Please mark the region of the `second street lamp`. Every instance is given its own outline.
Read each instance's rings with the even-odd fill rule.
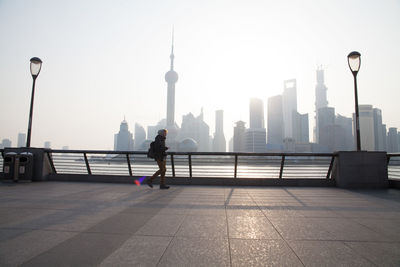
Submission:
[[[39,74],[41,69],[42,63],[41,59],[36,57],[34,57],[30,59],[30,69],[33,80],[32,92],[31,99],[30,110],[28,126],[27,139],[26,147],[30,147],[31,135],[32,120],[33,112],[34,97],[35,87],[35,83],[36,79]]]
[[[362,55],[358,52],[356,51],[352,51],[348,56],[348,63],[349,67],[352,72],[354,79],[354,83],[355,101],[356,131],[357,151],[361,150],[360,132],[359,115],[358,100],[357,85],[357,81],[356,77],[359,70],[360,68],[361,60],[360,56]]]

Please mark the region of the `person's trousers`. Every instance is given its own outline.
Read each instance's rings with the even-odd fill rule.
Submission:
[[[157,165],[158,163],[159,170],[154,173],[151,178],[151,180],[154,180],[159,174],[160,176],[160,184],[165,184],[165,180],[166,166],[166,160],[157,160]]]

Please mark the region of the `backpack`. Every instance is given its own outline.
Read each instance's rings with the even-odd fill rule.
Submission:
[[[154,141],[150,143],[150,146],[147,153],[147,157],[150,158],[154,158],[156,153],[155,148],[155,143]]]

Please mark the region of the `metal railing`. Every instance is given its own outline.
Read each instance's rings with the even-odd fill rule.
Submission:
[[[389,153],[388,155],[387,153],[388,167],[388,178],[394,180],[400,180],[400,153]]]
[[[318,179],[323,178],[330,179],[333,164],[335,157],[335,153],[222,153],[200,152],[187,153],[181,152],[170,152],[167,159],[167,176],[174,177],[204,177],[235,178],[301,178]],[[147,158],[146,152],[133,151],[109,151],[87,150],[46,150],[54,173],[67,174],[112,175],[143,176],[151,175],[157,168],[154,160]],[[394,180],[400,180],[400,153],[387,153],[388,165],[388,178]],[[0,173],[3,172],[3,157],[4,149],[0,149]]]
[[[0,149],[0,156],[1,154],[0,159],[0,173],[4,172],[3,171],[3,169],[4,159],[3,161],[4,155],[3,156],[4,152],[4,149]]]
[[[336,155],[332,153],[270,153],[200,152],[169,152],[167,159],[167,177],[206,178],[278,178],[282,179],[289,178],[330,179],[333,163]],[[140,176],[149,176],[158,169],[153,159],[147,158],[146,152],[138,151],[109,151],[87,150],[46,150],[54,173],[61,174],[115,175]]]

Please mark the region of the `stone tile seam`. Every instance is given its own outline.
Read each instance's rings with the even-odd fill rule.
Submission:
[[[376,264],[376,263],[362,255],[352,248],[345,242],[342,242],[343,244],[357,255],[366,260],[366,261],[371,263],[373,265],[378,266],[380,266]]]
[[[231,244],[229,237],[229,226],[227,210],[227,205],[225,205],[225,213],[227,229],[228,245],[229,261],[231,267],[232,265],[232,257],[231,246],[230,242]],[[226,192],[224,189],[224,198],[225,198],[227,202],[228,200],[226,196]]]
[[[184,216],[184,217],[181,222],[177,230],[173,236],[170,240],[168,244],[164,250],[158,261],[156,265],[156,267],[160,265],[161,261],[161,260],[164,256],[166,252],[173,242],[174,239],[177,238],[177,234],[181,228],[185,220],[188,215],[188,213],[182,215]],[[182,191],[184,191],[183,189]]]
[[[305,264],[290,245],[288,242],[278,230],[276,227],[264,213],[264,215],[265,217],[272,226],[274,229],[282,239],[284,242],[294,254],[303,266],[307,266]],[[252,194],[251,196],[250,192],[246,191],[251,198],[252,198]],[[257,202],[256,204],[258,205]]]

